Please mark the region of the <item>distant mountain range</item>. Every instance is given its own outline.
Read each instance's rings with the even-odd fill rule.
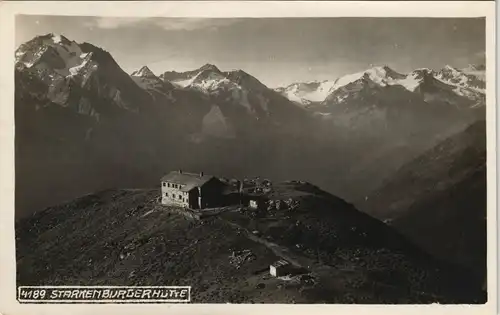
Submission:
[[[87,43],[79,44],[60,35],[49,34],[44,36],[40,36],[20,46],[16,52],[16,69],[22,73],[28,73],[46,86],[40,93],[50,101],[63,107],[74,106],[77,112],[99,118],[107,108],[96,108],[89,104],[92,97],[98,97],[111,103],[114,109],[118,108],[130,112],[147,112],[155,103],[165,107],[179,105],[178,99],[188,94],[197,100],[190,100],[186,106],[194,107],[195,103],[202,103],[207,114],[222,125],[226,123],[226,116],[246,122],[262,120],[270,124],[278,124],[299,110],[289,108],[288,100],[266,87],[255,78],[241,70],[226,72],[221,72],[213,65],[206,65],[196,70],[180,74],[166,72],[158,78],[146,65],[128,76],[106,51]],[[219,117],[214,113],[220,112],[225,113]],[[268,107],[268,103],[273,103],[272,107]],[[185,79],[180,82],[178,78]],[[30,89],[29,94],[34,94]]]
[[[185,72],[166,71],[158,76],[145,66],[129,74],[122,70],[110,53],[89,43],[77,43],[61,35],[45,34],[23,44],[15,51],[16,179],[16,212],[19,217],[82,194],[106,188],[155,186],[165,171],[173,169],[188,169],[231,177],[256,176],[262,174],[274,180],[297,178],[312,182],[330,192],[354,203],[361,209],[381,219],[408,222],[402,217],[385,217],[385,211],[411,215],[422,212],[433,221],[432,214],[414,209],[427,205],[427,184],[416,187],[424,193],[403,206],[391,206],[398,201],[387,197],[391,181],[397,182],[402,196],[415,190],[402,170],[419,168],[414,161],[438,148],[450,152],[452,161],[486,139],[485,129],[473,133],[474,141],[465,141],[459,152],[442,145],[443,141],[463,132],[475,124],[485,124],[485,68],[481,64],[460,69],[449,66],[439,70],[421,69],[402,74],[386,66],[376,67],[357,73],[321,82],[296,83],[287,87],[271,89],[243,70],[223,71],[210,64]],[[443,171],[433,179],[434,186],[446,183],[450,174]],[[376,195],[382,200],[376,209],[364,202]],[[468,224],[478,225],[466,220],[455,220],[458,229],[468,229]],[[453,186],[469,185],[466,177],[459,177]],[[416,230],[401,228],[401,233],[416,237]],[[468,165],[457,164],[458,171],[470,169]],[[484,152],[470,158],[481,161]],[[449,197],[432,193],[436,200]],[[449,203],[450,214],[456,206]],[[437,224],[435,232],[443,225]]]
[[[442,102],[457,106],[484,106],[485,102],[485,66],[470,66],[464,69],[457,69],[448,65],[437,72],[427,68],[417,69],[407,74],[401,74],[387,66],[380,66],[356,73],[343,76],[334,80],[317,81],[302,83],[294,83],[286,87],[275,89],[296,103],[319,113],[327,113],[330,107],[351,101],[354,96],[364,90],[381,90],[385,93],[398,93],[394,91],[402,89],[412,93],[405,97],[410,98],[420,97],[423,101],[432,102]]]

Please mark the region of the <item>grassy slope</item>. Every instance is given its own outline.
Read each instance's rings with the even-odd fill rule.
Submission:
[[[200,222],[191,220],[157,206],[158,190],[111,190],[83,197],[69,203],[47,209],[16,225],[18,269],[18,283],[24,285],[36,284],[149,285],[193,285],[193,302],[322,303],[379,303],[478,302],[481,296],[465,283],[466,292],[451,291],[442,285],[448,283],[444,269],[384,225],[357,211],[348,204],[309,185],[286,185],[278,185],[272,198],[293,198],[300,201],[300,206],[294,210],[275,210],[256,217],[246,212],[228,212],[219,217]],[[314,281],[301,280],[296,277],[290,281],[271,278],[268,274],[269,264],[278,259],[276,250],[270,245],[274,244],[310,267],[309,271]],[[230,253],[249,248],[253,258],[237,266],[231,263]],[[261,236],[252,238],[245,231],[259,229]]]

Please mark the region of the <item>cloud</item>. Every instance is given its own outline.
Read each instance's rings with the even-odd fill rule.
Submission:
[[[88,25],[86,26],[107,29],[114,29],[126,26],[128,26],[136,24],[145,19],[143,18],[96,18],[86,24]]]
[[[228,26],[236,22],[238,19],[222,18],[215,19],[211,18],[135,18],[125,17],[121,18],[113,17],[98,17],[100,18],[95,18],[86,23],[86,27],[90,27],[104,29],[114,29],[126,27],[150,26],[159,27],[165,30],[186,30],[188,31],[200,29],[216,29],[224,26]]]
[[[222,18],[217,19],[203,18],[170,18],[168,19],[158,19],[155,24],[167,30],[185,30],[208,29],[206,28],[214,29],[225,26],[228,26],[235,23],[238,19]]]
[[[486,64],[486,53],[483,49],[483,51],[478,51],[480,52],[475,53],[473,62],[476,64]]]

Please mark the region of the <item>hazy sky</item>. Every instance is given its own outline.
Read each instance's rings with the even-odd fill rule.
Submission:
[[[405,73],[419,67],[440,68],[447,64],[462,68],[471,63],[484,62],[485,40],[485,19],[461,18],[457,19],[445,18],[272,18],[223,19],[143,18],[117,18],[21,15],[16,18],[16,46],[38,35],[49,33],[58,33],[78,42],[89,42],[110,52],[123,69],[129,73],[147,64],[157,75],[170,70],[183,71],[197,68],[206,63],[216,64],[221,70],[242,69],[253,75],[271,88],[291,83],[315,80],[334,79],[342,75],[363,70],[373,65],[388,65],[397,71]]]

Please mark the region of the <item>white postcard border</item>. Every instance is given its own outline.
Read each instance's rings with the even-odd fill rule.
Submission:
[[[375,314],[420,314],[424,313],[439,314],[492,314],[497,312],[497,210],[496,139],[495,50],[495,1],[437,1],[433,2],[407,1],[317,1],[200,1],[158,2],[152,1],[105,2],[77,1],[17,1],[13,2],[0,2],[0,90],[0,189],[0,314],[16,315],[21,314],[143,314],[247,314],[281,312],[291,314],[315,313],[320,314]],[[484,305],[294,305],[272,304],[268,305],[218,304],[159,304],[155,305],[135,304],[116,305],[102,304],[85,305],[19,304],[16,300],[16,279],[14,223],[14,60],[14,18],[16,14],[145,17],[315,17],[375,17],[486,17],[487,103],[487,127],[488,259],[488,303]]]

